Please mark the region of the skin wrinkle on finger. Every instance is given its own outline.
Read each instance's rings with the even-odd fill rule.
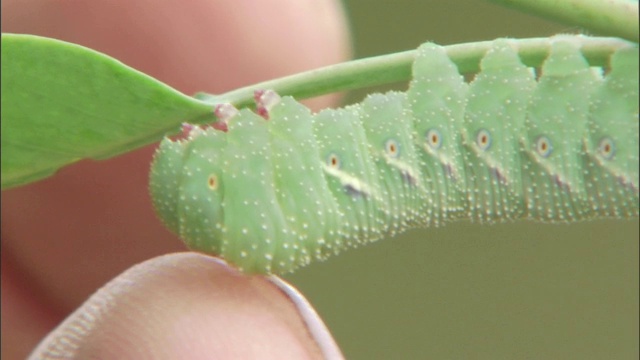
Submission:
[[[2,0],[2,32],[36,33],[78,43],[104,52],[189,94],[198,91],[217,92],[296,72],[346,60],[350,53],[344,15],[338,0],[291,0],[274,4],[251,0],[246,7],[237,6],[238,2],[219,0],[193,0],[187,8],[178,0],[138,0],[134,3],[122,0],[96,1]],[[16,270],[26,273],[41,296],[38,301],[65,314],[76,307],[99,286],[133,264],[155,256],[184,248],[177,238],[168,232],[153,213],[147,193],[147,175],[153,147],[146,148],[102,162],[84,161],[62,170],[52,178],[27,186],[3,192],[2,211],[2,252],[12,254]],[[263,47],[253,49],[236,40],[242,36],[261,38]],[[308,102],[315,109],[328,106],[336,97],[324,98]],[[3,350],[12,343],[13,333],[2,332]],[[232,10],[238,21],[228,25],[224,20]],[[3,306],[3,313],[11,310]],[[45,335],[39,331],[35,337]]]
[[[214,258],[194,253],[181,253],[158,257],[131,268],[101,289],[45,339],[32,355],[31,359],[63,358],[68,359],[82,358],[157,359],[184,358],[194,359],[217,358],[252,358],[307,359],[322,358],[320,351],[306,329],[304,320],[286,295],[264,277],[252,277],[241,274]]]

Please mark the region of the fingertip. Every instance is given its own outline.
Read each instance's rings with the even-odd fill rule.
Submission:
[[[36,359],[60,356],[67,358],[116,358],[120,359],[139,358],[172,359],[178,358],[201,359],[219,358],[304,359],[322,358],[323,352],[312,337],[298,309],[282,291],[264,277],[244,275],[215,258],[195,253],[178,253],[155,258],[133,267],[117,277],[96,293],[46,338],[30,357]]]

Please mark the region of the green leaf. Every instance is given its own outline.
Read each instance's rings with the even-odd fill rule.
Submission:
[[[214,120],[211,105],[183,94],[160,82],[105,55],[81,46],[52,39],[28,35],[2,34],[1,143],[2,164],[1,168],[3,189],[24,184],[49,176],[64,166],[85,158],[104,159],[156,141],[168,133],[177,133],[182,122],[201,123]]]
[[[638,0],[561,0],[490,0],[490,1],[521,10],[530,14],[535,14],[548,19],[552,19],[570,25],[580,26],[597,34],[620,37],[637,43],[640,37],[638,5]]]

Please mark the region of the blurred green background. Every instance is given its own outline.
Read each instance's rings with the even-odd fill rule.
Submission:
[[[639,359],[639,288],[638,219],[631,221],[596,221],[567,225],[553,225],[525,222],[487,226],[462,222],[439,228],[419,229],[354,250],[348,251],[323,263],[317,263],[286,277],[306,295],[327,323],[348,359]],[[425,41],[434,41],[442,45],[503,37],[540,37],[562,32],[576,33],[577,29],[548,22],[482,1],[344,0],[351,22],[356,58],[412,49]],[[349,101],[360,101],[365,91],[349,95]]]

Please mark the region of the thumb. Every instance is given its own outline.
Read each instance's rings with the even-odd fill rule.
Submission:
[[[158,257],[132,267],[111,281],[93,295],[40,343],[30,358],[35,359],[59,358],[70,359],[174,359],[178,358],[201,359],[224,358],[298,359],[343,358],[339,350],[322,322],[300,294],[281,280],[259,276],[248,276],[228,267],[218,259],[195,253],[178,253]]]

